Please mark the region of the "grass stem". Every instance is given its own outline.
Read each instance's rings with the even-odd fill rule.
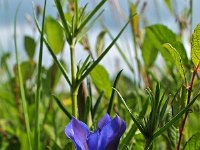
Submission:
[[[17,45],[17,41],[16,28],[17,18],[20,6],[21,6],[22,1],[21,1],[18,6],[15,14],[14,23],[14,41],[15,51],[17,67],[17,71],[19,80],[20,92],[21,94],[22,106],[25,122],[26,128],[26,132],[28,140],[29,145],[29,149],[32,150],[31,135],[30,127],[29,118],[27,107],[27,103],[26,102],[24,86],[21,70],[19,59],[19,57]]]
[[[37,82],[37,86],[35,100],[35,119],[34,136],[34,148],[35,150],[39,150],[40,148],[40,130],[39,113],[40,100],[41,88],[40,90],[41,86],[41,75],[42,67],[43,51],[43,39],[44,27],[44,23],[46,8],[46,0],[45,0],[44,5],[44,9],[42,23],[42,30],[40,34],[40,47],[39,56],[38,65]]]

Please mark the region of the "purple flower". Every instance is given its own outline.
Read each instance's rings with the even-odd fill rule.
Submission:
[[[120,140],[121,135],[122,136],[126,129],[126,125],[124,121],[117,115],[114,119],[111,119],[109,115],[107,113],[100,121],[98,124],[98,128],[94,132],[90,132],[86,124],[78,120],[77,120],[73,117],[69,124],[65,127],[65,134],[71,139],[75,146],[76,150],[117,150],[118,145]]]

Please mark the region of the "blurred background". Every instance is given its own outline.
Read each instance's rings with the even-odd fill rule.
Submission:
[[[179,33],[180,29],[178,21],[178,18],[184,22],[189,23],[188,20],[183,20],[187,17],[183,15],[185,15],[190,7],[190,0],[136,0],[131,2],[138,3],[138,7],[137,8],[141,17],[140,26],[141,30],[146,26],[155,24],[160,23],[166,26],[176,33]],[[0,51],[6,51],[13,52],[14,50],[13,32],[14,26],[14,18],[17,6],[21,0],[0,0]],[[24,35],[38,36],[37,31],[34,26],[33,13],[33,4],[37,5],[41,9],[43,5],[43,1],[37,0],[34,1],[30,0],[23,0],[22,4],[19,11],[19,16],[17,22],[17,38],[18,44],[20,49],[24,48],[23,40]],[[129,13],[129,7],[128,2],[131,0],[110,0],[104,7],[105,10],[102,16],[105,24],[113,34],[117,33],[123,24],[124,20],[127,20]],[[121,58],[117,51],[113,50],[105,57],[108,57],[101,62],[106,65],[106,67],[111,74],[116,73],[115,69],[116,65],[120,65],[119,68],[124,68],[125,72],[129,73],[126,68],[128,67],[121,60]],[[130,26],[119,41],[120,44],[125,47],[124,50],[125,51],[134,57],[133,44],[130,32]],[[199,11],[200,1],[198,0],[193,0],[192,25],[192,31],[200,21]],[[89,32],[89,41],[91,45],[93,50],[95,51],[95,44],[97,35],[100,33],[101,29],[100,23],[97,21],[93,28]],[[56,17],[57,12],[53,0],[47,0],[47,16],[50,15]],[[191,29],[183,31],[183,40],[189,56],[190,56],[190,45],[188,39]],[[81,0],[80,5],[88,4],[88,9],[92,8],[97,4],[98,0]],[[48,66],[51,64],[52,60],[48,52],[44,51],[46,60],[43,63]],[[79,62],[82,58],[88,56],[85,52],[80,50],[77,55],[77,62]],[[20,56],[22,59],[26,57],[25,53],[21,51]],[[68,47],[64,49],[66,57],[68,56]],[[106,43],[109,43],[109,38],[106,37]],[[171,3],[171,6],[166,3]],[[77,48],[81,50],[81,47]],[[13,64],[12,60],[10,63]]]

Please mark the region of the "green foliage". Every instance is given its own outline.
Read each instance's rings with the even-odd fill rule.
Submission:
[[[160,52],[163,57],[166,61],[170,60],[170,56],[168,52],[166,52],[162,46],[162,44],[167,43],[174,43],[176,40],[176,36],[170,29],[163,25],[157,24],[158,25],[154,25],[146,27],[146,31],[144,40],[142,46],[142,55],[145,65],[147,68],[152,66],[155,61],[157,57],[158,52]]]
[[[182,59],[181,59],[180,55],[177,50],[168,43],[167,43],[163,45],[165,49],[166,48],[168,50],[173,60],[172,63],[174,62],[177,67],[180,74],[182,78],[185,82],[187,84],[186,76],[185,75],[185,71],[182,63]]]
[[[31,79],[33,74],[35,70],[36,64],[34,62],[30,61],[25,61],[20,64],[22,77],[24,82],[25,82],[29,79]]]
[[[70,119],[72,118],[71,114],[68,112],[60,101],[59,98],[54,95],[53,96],[56,102],[60,109],[64,112],[66,116]]]
[[[47,36],[47,39],[54,53],[56,54],[60,53],[63,49],[65,41],[64,38],[64,33],[62,28],[58,21],[53,18],[50,16],[45,19],[45,32]]]
[[[131,118],[139,130],[143,135],[146,141],[145,148],[146,149],[148,149],[154,145],[152,145],[153,140],[159,136],[165,131],[168,129],[176,122],[181,118],[183,114],[187,112],[188,110],[197,99],[200,95],[200,94],[193,98],[193,100],[183,109],[169,121],[165,124],[159,128],[162,122],[162,120],[166,111],[169,100],[168,97],[165,101],[163,105],[162,106],[162,102],[164,98],[164,93],[160,98],[160,89],[159,84],[157,84],[155,94],[155,96],[153,96],[151,91],[147,90],[148,94],[149,94],[149,98],[151,106],[151,110],[149,116],[143,120],[146,120],[143,122],[141,118],[135,118],[128,107],[125,101],[122,97],[118,91],[117,91],[122,101],[129,113],[131,117]]]
[[[104,49],[105,45],[105,39],[106,31],[101,31],[98,36],[97,38],[96,45],[96,52],[97,56],[101,56],[99,55],[101,54],[103,49]]]
[[[197,66],[199,65],[200,57],[200,24],[198,25],[196,26],[198,27],[196,27],[192,36],[192,60],[196,67]]]
[[[122,69],[117,75],[113,85],[113,87],[110,99],[108,108],[107,113],[110,114],[113,106],[114,98],[115,91],[114,88],[116,88],[118,82],[121,74],[122,73]]]
[[[98,126],[97,122],[106,112],[111,115],[117,114],[126,122],[127,128],[125,133],[121,139],[119,149],[146,149],[167,149],[171,150],[180,147],[186,149],[199,149],[199,127],[198,123],[199,113],[199,80],[197,80],[200,60],[199,43],[200,31],[198,24],[192,36],[192,53],[191,57],[186,56],[188,49],[184,48],[185,40],[191,37],[185,37],[190,27],[188,23],[192,20],[192,8],[185,8],[184,13],[174,11],[172,0],[164,0],[164,2],[179,26],[178,31],[174,32],[163,24],[157,24],[151,25],[145,12],[146,7],[148,3],[139,1],[135,2],[127,1],[129,14],[121,12],[117,14],[119,9],[113,9],[114,15],[118,15],[116,25],[118,20],[123,26],[115,37],[111,33],[111,29],[105,26],[104,20],[100,20],[100,23],[103,27],[95,38],[91,39],[89,29],[97,25],[99,27],[98,21],[104,10],[103,6],[108,0],[100,0],[98,4],[90,11],[88,5],[76,0],[54,0],[58,18],[45,15],[46,0],[42,11],[39,5],[34,12],[34,19],[40,36],[38,41],[38,34],[23,36],[24,47],[18,51],[17,42],[17,12],[15,19],[14,37],[15,45],[16,62],[12,65],[13,52],[4,52],[0,43],[0,126],[0,149],[4,150],[11,149],[35,149],[50,149],[54,150],[69,149],[75,149],[71,141],[64,135],[64,128],[73,116],[86,123],[91,130]],[[113,53],[118,52],[123,64],[118,65],[115,70],[119,74],[113,75],[110,71],[105,69],[109,64],[100,65],[101,59],[108,59],[105,57],[110,51],[112,47]],[[125,38],[130,38],[130,31],[133,39],[131,44],[125,40],[123,44],[116,42],[125,30],[130,22],[130,28]],[[53,59],[50,65],[45,65],[45,60],[50,58],[43,57],[43,43]],[[85,59],[78,60],[76,56],[82,49],[87,56]],[[66,45],[70,60],[65,59],[69,57],[63,55],[64,45]],[[27,54],[27,58],[19,60],[21,53]],[[104,38],[107,34],[111,39]],[[111,40],[107,47],[104,45]],[[33,24],[33,32],[35,32],[35,27]],[[185,133],[180,137],[182,131]],[[123,19],[119,18],[123,15]],[[87,78],[87,86],[85,84]]]
[[[165,3],[167,7],[171,13],[173,12],[173,8],[172,1],[170,0],[164,0]]]
[[[184,145],[184,150],[195,150],[200,149],[200,133],[195,133],[186,143],[185,147]]]
[[[181,58],[182,62],[184,66],[189,66],[189,61],[187,56],[185,47],[184,47],[183,43],[179,42],[181,41],[177,41],[170,44],[176,49],[176,50],[179,54]]]
[[[111,95],[112,90],[112,86],[110,81],[108,73],[105,68],[101,65],[97,65],[90,74],[94,84],[99,91],[104,91],[104,94],[107,99],[109,99]]]
[[[22,106],[23,114],[25,122],[26,132],[28,140],[29,145],[29,149],[32,150],[31,132],[30,127],[29,116],[27,107],[27,103],[26,98],[24,85],[21,69],[21,68],[19,60],[18,48],[17,44],[16,27],[17,19],[19,10],[21,3],[19,3],[19,4],[16,11],[14,22],[14,40],[15,52],[17,68],[17,72],[18,82],[20,90]]]
[[[167,129],[167,138],[166,136],[168,143],[169,143],[167,147],[169,148],[167,149],[175,149],[178,141],[178,135],[179,137],[178,132],[179,134],[178,130],[175,125],[173,125]],[[170,111],[168,114],[167,112],[166,118],[166,122],[168,122],[172,119],[172,115]]]
[[[24,39],[24,46],[27,54],[30,59],[33,59],[35,52],[36,47],[36,43],[34,39],[33,38],[29,36],[25,36]]]

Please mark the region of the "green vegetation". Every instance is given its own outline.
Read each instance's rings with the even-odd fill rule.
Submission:
[[[29,35],[24,35],[24,49],[20,51],[17,41],[17,21],[21,3],[17,8],[13,27],[14,35],[13,41],[15,49],[14,53],[0,49],[0,146],[1,150],[39,150],[48,149],[53,150],[74,149],[73,143],[65,135],[65,127],[73,117],[83,122],[93,131],[97,128],[99,120],[107,113],[114,119],[115,113],[126,122],[127,128],[120,141],[119,150],[152,150],[163,149],[170,150],[174,149],[195,150],[200,149],[200,127],[199,123],[200,111],[199,84],[200,76],[199,72],[200,64],[200,24],[192,31],[193,0],[190,0],[190,6],[185,8],[184,12],[176,13],[175,8],[170,0],[164,0],[165,6],[177,22],[179,29],[176,33],[163,24],[157,24],[149,25],[145,13],[146,1],[123,1],[128,5],[129,14],[120,18],[117,23],[123,23],[117,34],[113,35],[112,30],[107,26],[102,18],[104,5],[111,5],[115,2],[110,3],[106,0],[99,0],[93,9],[88,9],[88,3],[80,7],[79,0],[54,0],[58,18],[46,15],[46,6],[48,1],[44,0],[43,7],[33,5],[33,13],[34,27],[40,35],[33,37]],[[110,75],[106,68],[109,64],[103,65],[101,62],[110,51],[119,54],[127,68],[116,67],[116,74]],[[90,30],[97,23],[101,27],[93,45],[90,41]],[[121,44],[119,39],[127,32],[132,42],[130,46],[128,42]],[[47,58],[43,51],[48,51],[53,62],[48,67],[44,65]],[[191,49],[186,49],[183,41],[185,32],[189,33],[186,38],[191,45]],[[87,52],[87,57],[77,61],[77,55],[81,51]],[[21,53],[27,54],[26,59],[20,60]],[[10,60],[15,55],[15,65],[11,65]],[[113,9],[112,15],[121,13]],[[65,56],[63,51],[69,51],[69,56]],[[43,11],[36,11],[39,7]],[[108,61],[115,61],[114,58]],[[66,63],[68,58],[70,63]]]

